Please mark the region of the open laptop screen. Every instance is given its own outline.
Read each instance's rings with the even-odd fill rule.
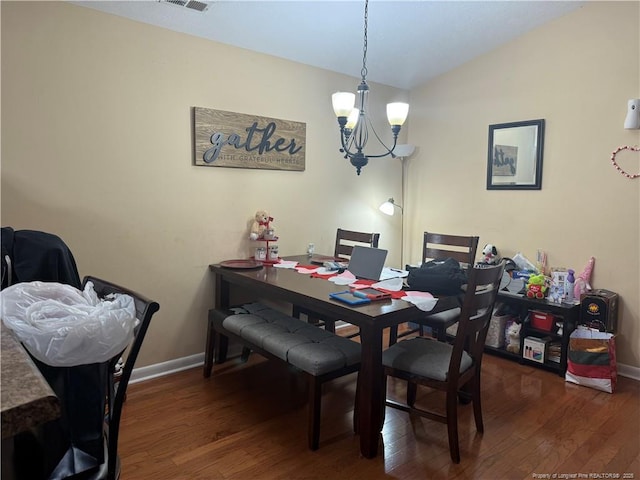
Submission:
[[[357,278],[361,278],[373,280],[380,280],[381,274],[386,260],[387,250],[369,247],[359,246],[354,246],[347,269]]]

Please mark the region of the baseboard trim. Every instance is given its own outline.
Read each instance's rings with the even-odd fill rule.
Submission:
[[[618,364],[618,375],[640,381],[640,367],[635,367],[627,365],[622,364]]]
[[[202,367],[204,363],[204,353],[193,355],[148,366],[134,369],[131,378],[130,383],[135,383],[153,379],[197,367]],[[640,368],[622,364],[618,364],[618,375],[640,381]]]
[[[204,352],[202,353],[193,355],[152,365],[138,368],[134,368],[131,375],[130,384],[136,383],[168,375],[192,368],[204,365]]]

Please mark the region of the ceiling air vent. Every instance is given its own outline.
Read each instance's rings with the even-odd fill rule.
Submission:
[[[161,3],[165,3],[170,4],[177,6],[200,12],[205,12],[209,8],[209,4],[205,2],[194,0],[157,0]]]

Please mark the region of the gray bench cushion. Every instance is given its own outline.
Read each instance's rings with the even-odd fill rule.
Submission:
[[[296,319],[258,303],[253,303],[232,308],[235,314],[227,316],[222,323],[224,328],[250,343],[272,354],[297,368],[315,376],[322,375],[360,362],[360,344],[322,329],[310,325],[302,320]]]

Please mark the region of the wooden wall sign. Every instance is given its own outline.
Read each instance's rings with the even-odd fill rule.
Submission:
[[[210,109],[194,106],[194,165],[203,166],[300,171],[305,171],[306,123],[304,123]]]

